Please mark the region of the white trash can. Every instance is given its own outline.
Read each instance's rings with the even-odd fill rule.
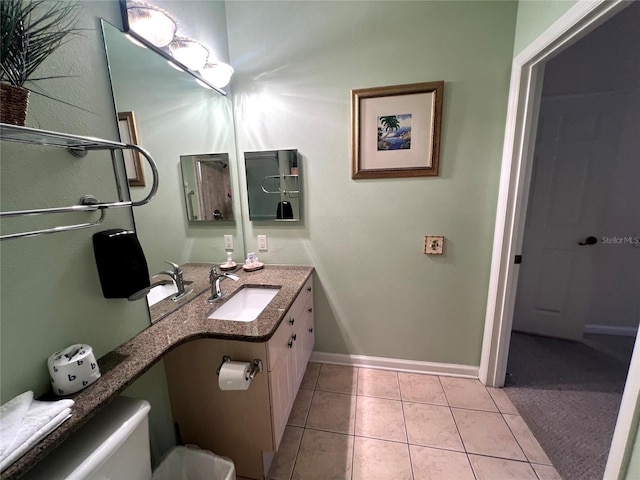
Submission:
[[[230,459],[216,455],[210,451],[181,446],[177,446],[168,452],[154,471],[152,476],[152,480],[236,480],[234,463]]]

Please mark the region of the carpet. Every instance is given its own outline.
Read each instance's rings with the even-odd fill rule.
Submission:
[[[575,342],[518,333],[512,333],[505,386],[506,392],[564,480],[598,480],[602,479],[626,378],[630,358],[621,359],[593,346]],[[633,344],[633,338],[619,337],[619,343]]]

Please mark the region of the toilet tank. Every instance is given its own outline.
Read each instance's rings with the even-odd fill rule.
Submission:
[[[26,473],[22,478],[28,480],[142,480],[151,480],[151,468],[148,421],[149,402],[142,400],[121,396],[116,398],[44,459]]]

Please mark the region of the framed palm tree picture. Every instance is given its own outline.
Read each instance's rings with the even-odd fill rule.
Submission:
[[[352,179],[433,176],[438,176],[444,81],[431,82],[351,90],[352,156]]]

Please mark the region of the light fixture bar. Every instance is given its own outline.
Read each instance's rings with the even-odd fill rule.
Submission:
[[[212,89],[221,95],[225,96],[229,95],[225,91],[217,87],[205,79],[197,72],[189,70],[189,68],[174,58],[173,56],[154,45],[146,39],[132,30],[130,28],[128,17],[127,4],[127,0],[119,0],[123,27],[123,32],[133,38],[165,59],[178,68]]]

